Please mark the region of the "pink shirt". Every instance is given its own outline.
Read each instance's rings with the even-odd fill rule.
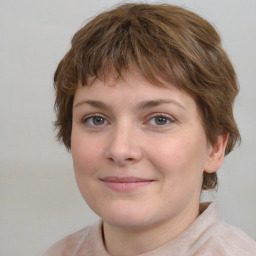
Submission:
[[[206,203],[200,204],[200,215],[183,233],[173,240],[159,248],[149,252],[138,255],[141,256],[222,256],[256,256],[256,242],[239,229],[228,224],[220,220],[218,214],[217,204],[214,202],[210,204]],[[102,238],[102,221],[92,226],[85,228],[66,237],[51,247],[43,256],[111,256],[106,252]]]

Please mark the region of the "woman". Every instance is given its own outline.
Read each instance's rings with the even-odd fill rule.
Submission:
[[[102,219],[99,223],[70,235],[51,247],[44,255],[87,255],[109,255],[113,256],[140,255],[147,256],[162,255],[256,255],[256,243],[241,231],[219,220],[216,203],[200,203],[201,191],[215,188],[217,184],[217,171],[221,165],[225,154],[229,154],[240,139],[239,132],[233,116],[233,103],[238,91],[235,72],[226,54],[222,48],[219,35],[209,23],[197,15],[182,8],[170,5],[124,4],[112,10],[102,13],[77,32],[73,38],[71,48],[61,61],[55,73],[56,104],[58,137],[72,154],[76,179],[82,195],[90,207]]]

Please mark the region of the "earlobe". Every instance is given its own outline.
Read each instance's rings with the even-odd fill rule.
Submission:
[[[217,141],[214,145],[211,146],[208,157],[207,162],[206,162],[204,171],[207,173],[212,173],[217,171],[221,166],[224,158],[226,146],[228,141],[229,135],[228,133],[224,133],[226,134],[219,135]]]

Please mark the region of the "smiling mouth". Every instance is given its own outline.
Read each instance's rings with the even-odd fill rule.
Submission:
[[[102,182],[109,188],[115,191],[124,192],[126,192],[133,191],[146,186],[152,183],[154,181],[149,179],[145,179],[134,177],[116,177],[112,176],[110,177],[106,177],[101,179]]]

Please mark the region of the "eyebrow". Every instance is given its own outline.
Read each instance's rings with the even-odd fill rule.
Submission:
[[[137,104],[136,109],[140,111],[146,110],[151,108],[156,107],[163,104],[173,104],[183,109],[185,109],[185,107],[180,103],[178,101],[166,99],[157,99],[155,100],[149,100],[143,101]],[[80,101],[74,105],[74,108],[76,108],[81,105],[86,104],[88,104],[94,107],[101,109],[110,110],[112,107],[109,105],[101,101],[93,100],[83,100],[81,101]]]
[[[110,106],[100,101],[92,100],[84,100],[80,101],[74,105],[74,109],[75,108],[79,106],[84,104],[88,104],[94,107],[101,109],[107,109],[107,110],[111,108]]]
[[[166,99],[157,99],[155,100],[149,100],[141,102],[137,105],[138,110],[144,110],[148,109],[164,104],[173,104],[183,109],[185,109],[185,107],[180,103],[178,101]]]

